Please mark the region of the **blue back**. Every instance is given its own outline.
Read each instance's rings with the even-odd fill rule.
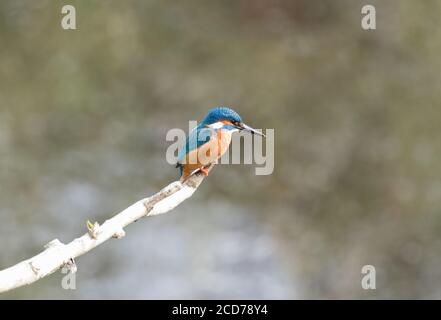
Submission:
[[[188,153],[198,148],[202,145],[208,142],[213,134],[213,129],[206,128],[204,123],[202,123],[192,130],[186,140],[184,147],[179,151],[177,159],[178,163],[182,161]]]

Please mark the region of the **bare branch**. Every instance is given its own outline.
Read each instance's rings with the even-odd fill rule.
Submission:
[[[9,268],[0,271],[0,293],[8,291],[38,281],[38,280],[51,274],[65,266],[75,269],[76,267],[73,259],[82,255],[88,252],[104,242],[112,238],[122,238],[125,234],[124,227],[143,217],[162,214],[170,211],[191,196],[203,181],[204,175],[197,174],[192,176],[184,182],[176,181],[170,184],[154,195],[150,197],[140,200],[105,222],[101,225],[88,222],[88,232],[82,236],[73,240],[67,244],[63,244],[57,239],[50,242],[45,246],[46,249],[37,255],[29,259],[23,261]],[[208,168],[211,170],[213,165]]]

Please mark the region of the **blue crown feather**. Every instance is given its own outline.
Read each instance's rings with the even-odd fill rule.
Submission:
[[[230,108],[226,107],[218,107],[220,108],[215,108],[209,111],[209,112],[202,122],[203,124],[208,125],[206,124],[211,124],[224,120],[228,120],[232,122],[242,122],[242,120],[238,113],[236,112]]]

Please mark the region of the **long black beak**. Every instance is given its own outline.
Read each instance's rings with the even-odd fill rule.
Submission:
[[[266,137],[265,134],[262,133],[243,123],[241,123],[239,127],[239,130],[241,130],[249,132],[252,134],[256,134],[262,136],[262,137]]]

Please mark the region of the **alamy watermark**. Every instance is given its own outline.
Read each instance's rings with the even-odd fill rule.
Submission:
[[[362,29],[367,30],[375,30],[376,28],[376,8],[372,5],[364,5],[361,9],[362,17],[361,21],[361,25]]]
[[[61,269],[61,273],[66,275],[62,277],[61,283],[61,287],[65,290],[75,290],[76,288],[76,277],[77,267],[75,262],[74,259],[70,259]]]
[[[64,5],[61,10],[61,12],[64,16],[62,18],[61,23],[61,27],[65,30],[75,30],[77,29],[76,24],[76,10],[74,6],[72,5]]]
[[[361,285],[363,289],[368,290],[375,290],[376,288],[376,271],[374,266],[372,265],[364,265],[361,270],[361,273],[364,274],[361,281]]]
[[[243,131],[232,134],[229,151],[225,152],[218,162],[220,164],[257,164],[255,171],[256,175],[271,175],[274,169],[274,129],[265,129],[266,138]],[[168,131],[166,135],[166,141],[173,142],[168,148],[166,154],[166,160],[169,164],[173,165],[177,164],[179,151],[185,146],[187,134],[184,130],[177,128],[173,128]],[[210,130],[201,130],[199,135],[190,135],[191,137],[188,144],[189,150],[193,150],[199,141],[206,141],[207,137],[210,133]],[[204,158],[205,154],[215,152],[216,144],[212,144],[212,146],[203,150],[204,154],[195,154],[195,158],[190,158],[188,163],[196,163]],[[197,125],[197,121],[189,121],[189,132],[193,131]],[[243,140],[243,149],[241,146]]]

